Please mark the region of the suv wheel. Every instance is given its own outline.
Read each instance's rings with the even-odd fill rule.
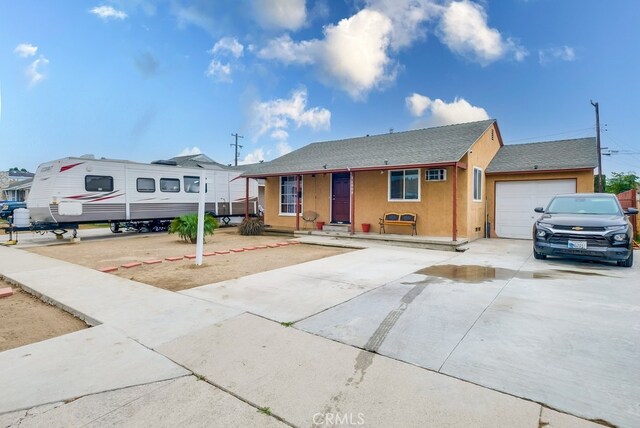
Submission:
[[[633,263],[633,249],[632,249],[628,258],[624,261],[619,261],[617,262],[618,266],[628,267],[632,267]]]
[[[539,253],[534,248],[533,251],[534,258],[538,260],[543,260],[547,258],[547,256]]]

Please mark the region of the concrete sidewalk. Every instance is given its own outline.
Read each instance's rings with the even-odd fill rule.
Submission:
[[[198,298],[182,293],[175,293],[12,248],[0,248],[0,275],[100,326],[0,353],[0,367],[11,367],[0,375],[1,426],[87,426],[124,425],[193,426],[210,425],[279,426],[282,422],[295,426],[331,426],[337,417],[364,422],[364,426],[520,426],[524,427],[559,426],[590,427],[592,423],[548,409],[541,405],[292,328],[244,312],[255,310],[280,321],[305,317],[402,278],[411,272],[457,255],[416,249],[373,248],[304,264],[256,278],[278,297],[260,303],[254,278],[232,290],[231,307],[225,304],[224,294],[208,294],[208,288]]]

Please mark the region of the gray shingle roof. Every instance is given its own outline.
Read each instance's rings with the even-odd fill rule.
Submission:
[[[422,165],[453,162],[459,161],[482,134],[493,124],[495,120],[482,121],[400,132],[332,141],[312,143],[269,162],[251,165],[243,175],[248,176],[278,175],[282,174],[369,168],[374,167],[383,167]]]
[[[592,168],[597,167],[597,158],[596,141],[595,137],[522,144],[503,145],[485,171],[491,173],[530,171],[566,170]]]
[[[169,160],[176,161],[177,165],[184,167],[193,167],[191,168],[201,167],[207,169],[233,169],[226,165],[220,164],[204,154],[197,154],[195,155],[177,156],[169,159]]]

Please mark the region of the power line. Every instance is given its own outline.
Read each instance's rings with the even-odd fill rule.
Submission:
[[[234,165],[236,166],[238,165],[239,149],[243,147],[243,146],[238,144],[238,139],[241,138],[245,138],[237,133],[234,134],[231,134],[231,136],[235,137],[235,142],[230,145],[231,147],[235,147],[235,155],[234,160],[235,158]]]

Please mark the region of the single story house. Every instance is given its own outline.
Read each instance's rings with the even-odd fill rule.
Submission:
[[[265,179],[265,223],[277,228],[299,229],[306,226],[306,213],[317,213],[317,221],[333,224],[349,225],[350,232],[359,232],[369,224],[371,232],[379,232],[379,220],[386,212],[417,214],[416,229],[417,235],[433,237],[449,237],[453,242],[461,238],[472,240],[485,236],[495,218],[494,207],[496,183],[516,178],[518,171],[505,171],[496,165],[494,177],[487,174],[492,162],[505,147],[495,119],[475,122],[310,144],[272,161],[250,166],[243,175],[247,179]],[[576,179],[576,190],[583,190],[583,180],[590,176],[593,190],[593,170],[595,164],[566,169],[561,167],[547,168],[548,164],[539,162],[546,171],[532,172],[525,161],[521,166],[521,181],[544,180],[558,177]],[[389,233],[407,233],[408,229],[401,226],[388,226],[384,230]],[[542,155],[563,161],[556,153],[547,151],[543,143],[539,143]],[[593,142],[591,152],[595,153],[595,139],[585,139]]]

